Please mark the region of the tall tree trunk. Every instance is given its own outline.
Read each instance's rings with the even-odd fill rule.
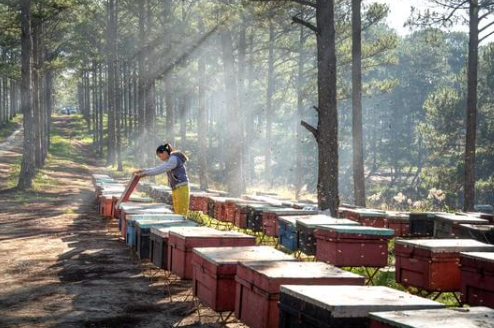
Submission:
[[[274,77],[274,44],[275,40],[274,33],[274,25],[272,19],[270,19],[269,28],[269,38],[268,61],[267,83],[266,106],[266,138],[265,161],[265,179],[269,186],[272,186],[272,175],[271,171],[272,163],[272,131],[273,109],[272,102],[273,104],[274,84],[275,84]]]
[[[206,134],[207,124],[206,93],[206,65],[204,56],[199,55],[198,58],[199,91],[199,115],[198,130],[199,152],[199,181],[201,190],[206,190],[209,188],[207,174],[207,152]],[[201,30],[204,30],[202,19],[199,19],[199,25]]]
[[[108,77],[107,81],[108,87],[108,138],[107,142],[108,146],[108,151],[107,164],[110,165],[115,164],[117,152],[116,146],[117,142],[116,133],[117,126],[116,125],[116,96],[115,89],[116,81],[115,83],[116,69],[116,55],[115,51],[116,47],[115,32],[115,0],[108,0],[108,44],[109,48],[108,55]]]
[[[361,29],[361,0],[352,0],[352,128],[353,140],[353,169],[354,195],[355,205],[365,207],[365,187],[363,141],[362,110],[362,83]]]
[[[241,166],[242,156],[239,132],[241,128],[238,118],[239,112],[238,95],[237,82],[235,71],[232,36],[230,30],[225,27],[221,33],[221,41],[224,70],[224,76],[226,99],[226,104],[227,108],[226,119],[229,125],[226,131],[226,145],[225,149],[227,182],[228,192],[234,197],[239,197],[242,191],[241,184],[241,176],[242,178]]]
[[[20,0],[21,14],[21,105],[23,114],[24,136],[23,146],[24,144],[21,166],[21,170],[18,183],[18,189],[23,190],[32,186],[32,181],[36,173],[35,170],[34,120],[34,114],[32,104],[32,73],[31,69],[32,61],[32,48],[31,25],[31,0]]]
[[[169,144],[174,144],[174,134],[175,136],[174,129],[174,96],[172,88],[173,88],[171,81],[171,72],[165,76],[164,81],[165,92],[166,114],[166,121],[165,125],[166,133],[166,142],[171,143]]]
[[[146,79],[145,56],[145,52],[144,48],[146,45],[145,40],[146,42],[145,20],[146,16],[145,5],[145,0],[140,0],[139,19],[139,34],[140,50],[138,54],[138,140],[142,139],[144,135],[145,125],[146,125],[145,118],[146,85]],[[142,146],[137,148],[142,150]],[[143,156],[138,156],[141,158]]]
[[[475,202],[475,162],[476,140],[477,100],[478,70],[479,23],[479,9],[478,0],[470,0],[469,17],[469,47],[468,52],[467,85],[466,133],[465,158],[464,195],[464,211],[473,211]]]
[[[121,71],[119,61],[119,57],[117,44],[118,36],[118,15],[119,9],[118,4],[118,0],[115,0],[115,9],[113,13],[113,37],[114,41],[112,45],[112,56],[114,59],[114,81],[115,103],[115,124],[116,142],[117,164],[117,169],[119,172],[123,171],[123,167],[121,150],[122,146],[122,114],[122,108],[121,101],[122,103],[121,76]]]
[[[318,145],[318,182],[317,186],[319,207],[323,210],[330,210],[332,216],[337,217],[339,204],[338,183],[338,124],[336,72],[335,29],[334,4],[334,0],[317,0],[316,5],[317,39],[318,97],[318,104],[317,108],[318,116],[318,124],[316,129],[305,122],[301,122],[314,136]]]
[[[32,103],[34,115],[34,130],[35,164],[36,168],[42,168],[42,146],[41,148],[42,133],[41,129],[42,125],[40,105],[40,78],[39,74],[40,70],[40,40],[41,36],[40,25],[41,23],[39,19],[33,20],[32,33],[32,42],[33,46],[32,53],[32,64],[33,62],[32,71]]]
[[[183,91],[181,103],[180,118],[180,139],[181,143],[180,147],[183,149],[187,148],[186,147],[186,130],[187,114],[188,106],[187,91],[184,87]]]
[[[297,83],[297,123],[303,120],[304,107],[305,93],[304,91],[305,85],[304,66],[306,58],[305,47],[306,35],[304,26],[300,26],[299,37],[299,49]],[[302,151],[303,147],[302,128],[301,124],[297,124],[296,132],[297,130],[296,161],[295,184],[295,196],[297,200],[300,199],[300,195],[303,183],[303,166]],[[302,19],[304,19],[304,13],[302,13]]]
[[[248,153],[248,147],[246,147],[245,130],[246,132],[246,124],[250,124],[246,118],[247,102],[246,88],[245,84],[246,80],[246,58],[247,46],[246,33],[248,21],[244,13],[242,16],[242,22],[240,28],[238,44],[238,95],[240,110],[238,117],[240,121],[241,130],[240,132],[241,140],[242,162],[241,160],[242,170],[242,193],[245,193],[247,184],[246,177],[246,173]]]

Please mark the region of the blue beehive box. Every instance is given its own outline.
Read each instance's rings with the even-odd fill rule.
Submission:
[[[177,221],[177,220],[181,221],[185,220],[185,217],[181,215],[171,214],[131,214],[126,217],[126,226],[127,224],[126,231],[125,239],[127,245],[135,248],[136,242],[136,221],[148,221],[152,222],[171,221],[169,220]]]

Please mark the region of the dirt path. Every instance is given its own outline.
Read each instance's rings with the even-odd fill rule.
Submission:
[[[165,296],[162,278],[151,280],[143,275],[140,267],[118,236],[109,234],[107,224],[97,213],[93,190],[89,175],[97,170],[95,163],[51,162],[43,171],[49,181],[54,181],[40,192],[18,193],[0,193],[0,327],[77,327],[100,328],[151,327],[170,327],[180,321],[191,308],[191,302],[171,302]],[[22,138],[16,138],[9,146],[0,150],[0,189],[4,189],[11,169],[20,159]],[[53,124],[69,138],[71,133],[69,128],[70,118],[57,118]],[[93,158],[88,147],[75,139],[70,142],[76,151],[83,152],[85,158]],[[179,300],[187,293],[188,284],[178,283],[171,290]],[[189,327],[194,326],[195,316],[191,315],[180,323]]]

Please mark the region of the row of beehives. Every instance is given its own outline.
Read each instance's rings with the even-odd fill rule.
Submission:
[[[135,248],[141,258],[150,257],[157,266],[168,270],[184,279],[194,279],[194,294],[205,304],[219,312],[235,310],[237,318],[252,327],[277,327],[280,320],[280,327],[309,326],[345,327],[368,327],[369,321],[367,314],[372,311],[403,310],[414,310],[422,308],[438,308],[441,304],[382,287],[360,287],[348,285],[363,285],[364,278],[322,263],[295,262],[292,258],[271,248],[246,246],[255,244],[255,238],[243,234],[227,231],[220,232],[210,228],[184,227],[196,224],[169,213],[169,209],[162,205],[161,213],[153,204],[136,204],[131,202],[120,204],[121,231],[129,245]],[[386,327],[395,314],[391,313],[374,313],[372,326]],[[365,249],[370,249],[365,239],[352,240],[357,252],[362,258],[366,257]],[[477,309],[468,313],[454,312],[458,316],[477,318],[480,310],[487,314],[486,309]],[[423,312],[424,317],[433,313],[433,318],[444,316],[446,310]],[[418,254],[421,248],[405,244],[403,253],[410,254],[407,250],[416,248]],[[339,253],[348,246],[342,245],[334,251]],[[386,230],[358,227],[369,231]],[[325,287],[309,287],[308,285],[321,284]],[[369,238],[375,241],[383,242],[382,238]],[[326,236],[330,245],[332,237]],[[328,219],[319,215],[318,220]],[[474,241],[470,246],[479,247]],[[412,269],[417,270],[417,262]],[[448,313],[446,317],[451,317],[453,313]],[[302,285],[279,287],[285,285]],[[341,287],[329,285],[346,285]]]

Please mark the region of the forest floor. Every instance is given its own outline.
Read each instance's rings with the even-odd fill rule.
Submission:
[[[201,312],[202,325],[198,321],[197,314],[193,311],[194,303],[189,296],[191,283],[176,281],[171,286],[172,302],[164,286],[164,274],[160,273],[152,277],[149,264],[139,264],[120,237],[115,232],[116,228],[98,215],[95,197],[90,174],[102,170],[91,149],[88,136],[83,133],[82,119],[75,117],[54,117],[52,144],[46,166],[37,174],[32,191],[19,193],[13,189],[19,174],[22,148],[22,134],[12,139],[0,149],[0,264],[0,327],[68,327],[89,328],[170,327],[174,325],[190,327],[210,327],[215,319],[211,311]],[[230,327],[241,326],[233,323]]]

